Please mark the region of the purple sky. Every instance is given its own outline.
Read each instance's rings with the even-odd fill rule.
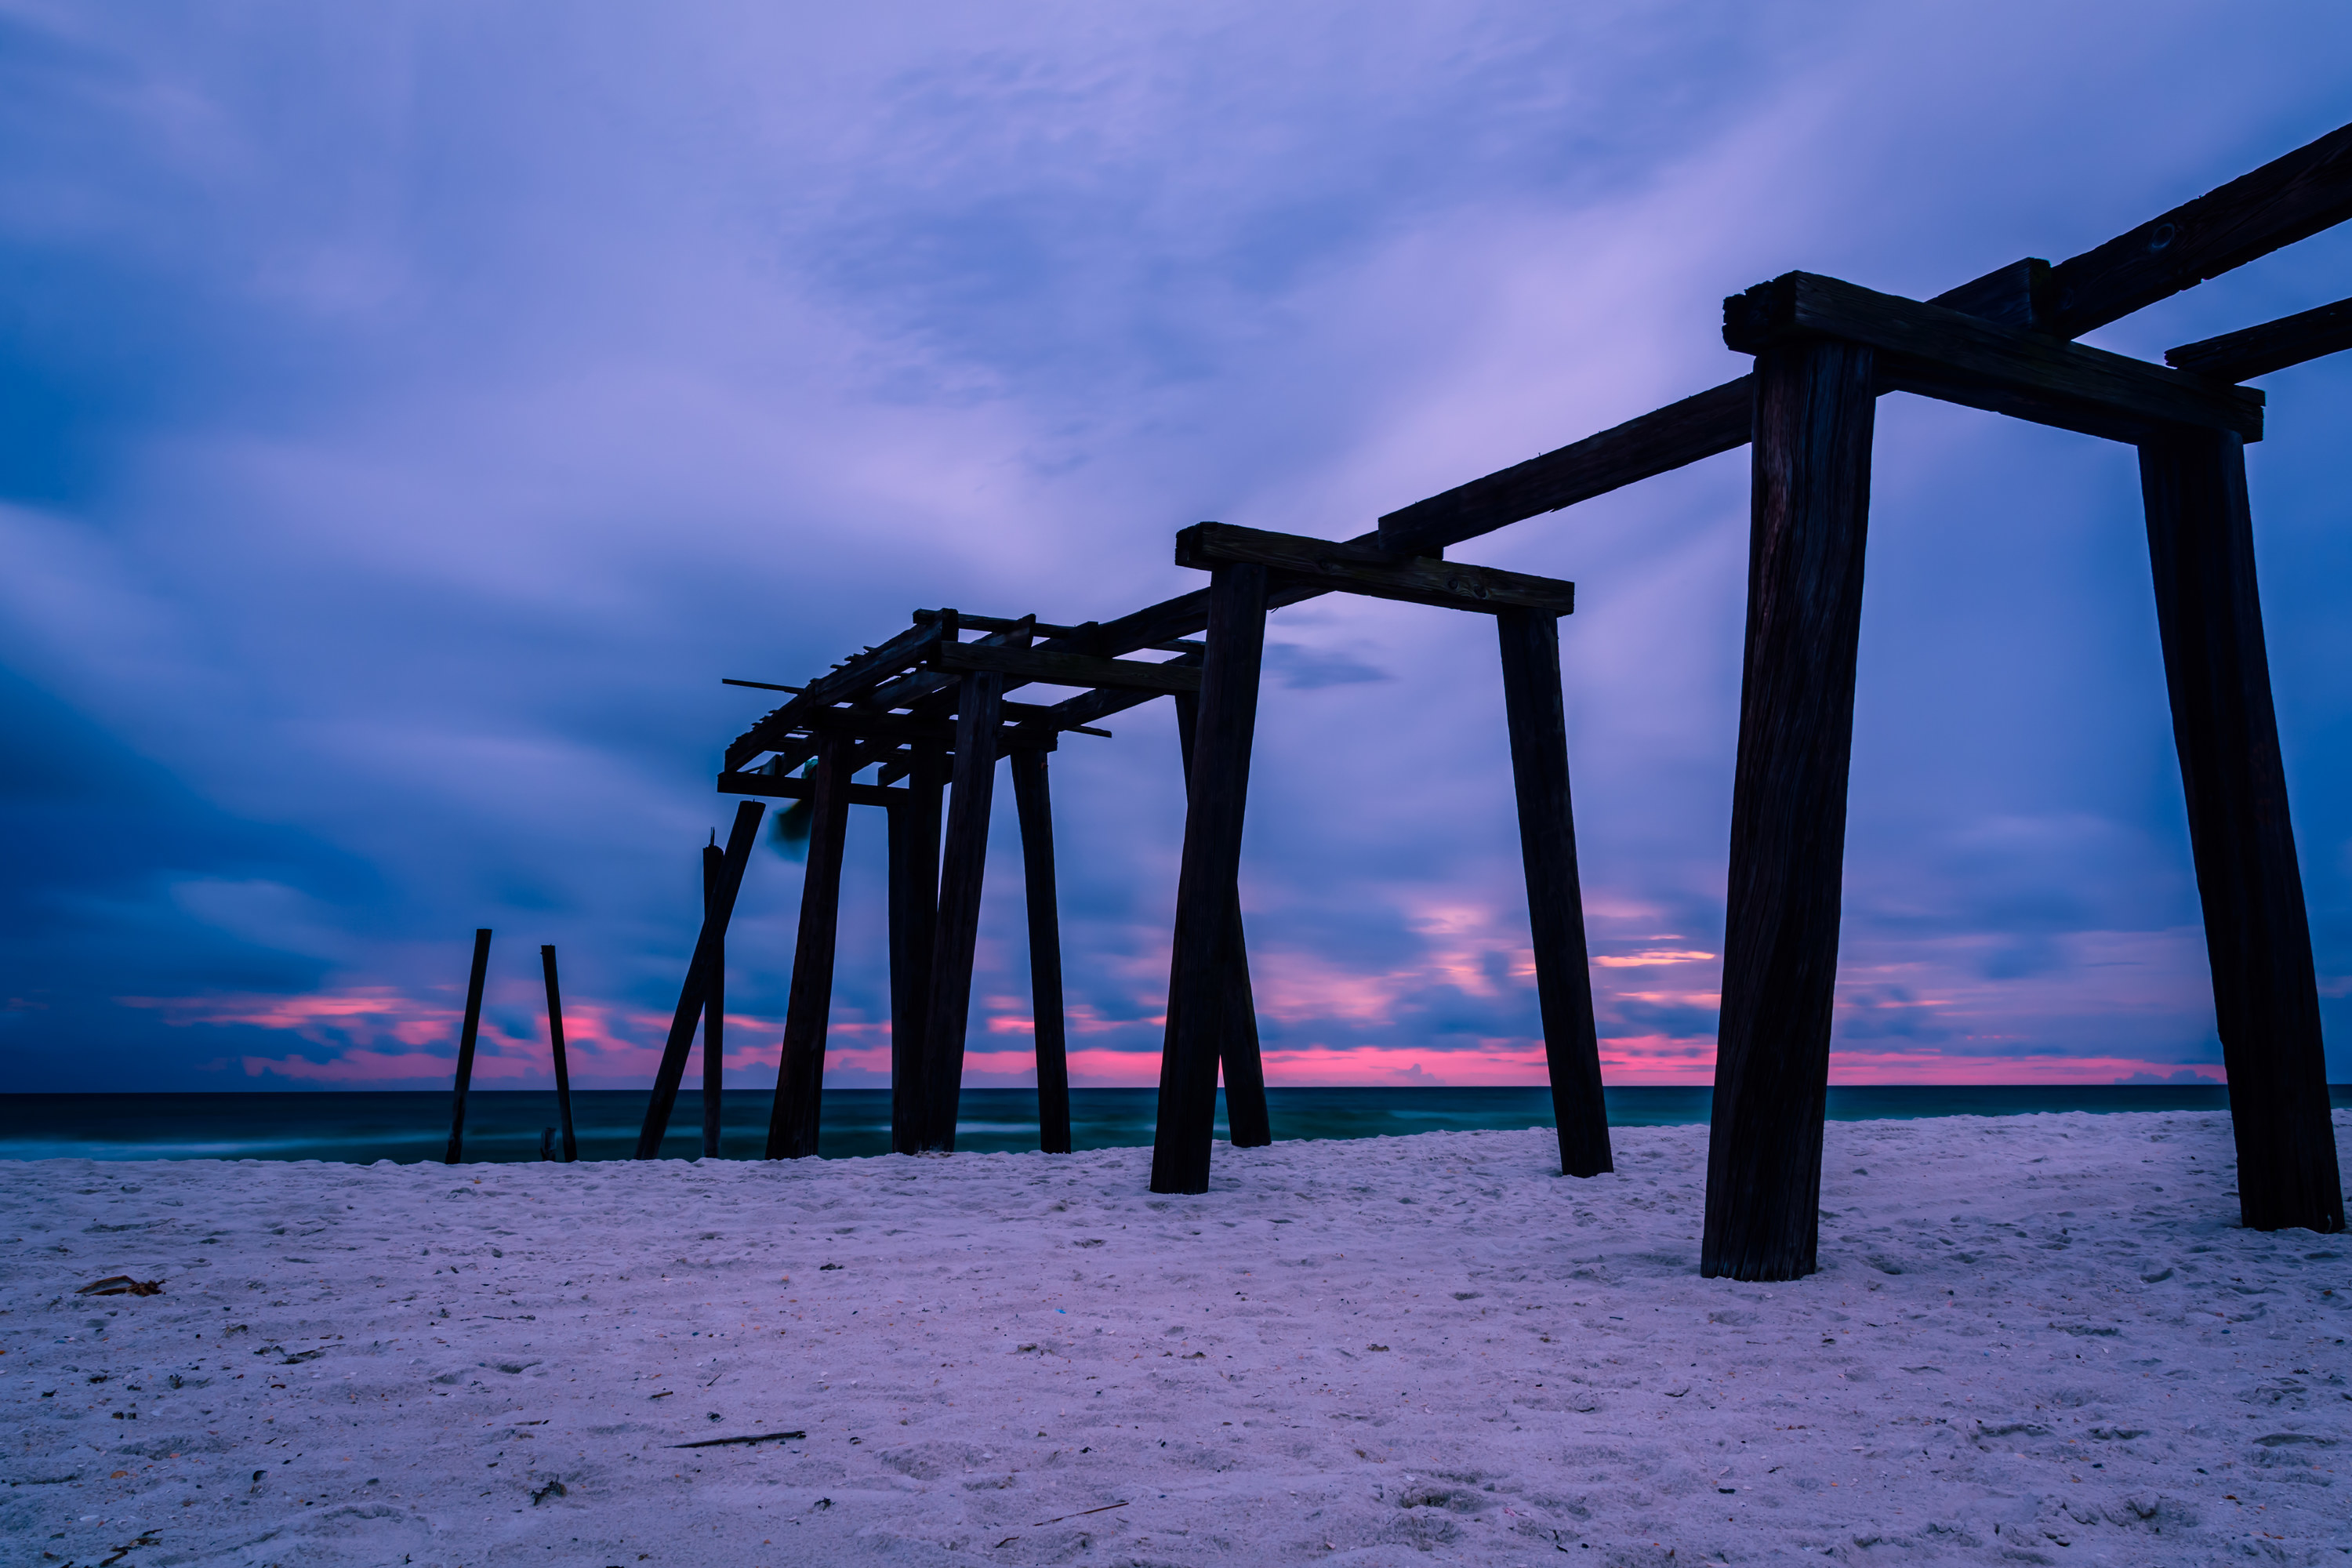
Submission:
[[[1926,296],[2025,254],[2062,258],[2336,126],[2352,111],[2352,16],[2336,5],[1773,5],[1019,7],[79,5],[0,1],[0,1045],[8,1089],[432,1087],[446,1083],[472,927],[496,927],[484,1082],[545,1082],[535,946],[561,945],[582,1082],[644,1084],[694,934],[699,846],[732,808],[709,788],[722,744],[769,704],[719,677],[798,680],[929,605],[1082,621],[1199,585],[1170,563],[1173,531],[1201,519],[1341,538],[1407,502],[1741,373],[1718,336],[1720,297],[1795,267]],[[1835,1072],[1840,1081],[2089,1081],[2220,1071],[2129,449],[1898,395],[1880,404]],[[1335,598],[1275,617],[1244,878],[1273,1082],[1537,1082],[1539,1060],[1492,631],[1483,619]],[[1711,1065],[1747,537],[1744,452],[1470,543],[1457,556],[1579,582],[1562,644],[1604,1055],[1612,1082],[1705,1081]],[[2352,367],[2326,362],[2270,376],[2270,439],[2249,455],[2277,695],[2337,1080],[2352,1076],[2352,651],[2343,454]],[[1154,1080],[1181,800],[1164,702],[1055,760],[1075,1063],[1080,1083]],[[2130,319],[2090,341],[2137,355],[2334,300],[2352,267],[2352,235],[2328,234]],[[800,873],[762,846],[732,936],[731,1056],[746,1083],[772,1083]],[[879,817],[853,817],[831,1081],[872,1084],[887,1039]],[[968,1082],[1022,1080],[1027,975],[1009,792],[1002,790]]]

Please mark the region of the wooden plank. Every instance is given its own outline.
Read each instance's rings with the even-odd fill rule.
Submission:
[[[1614,1170],[1597,1041],[1574,829],[1560,668],[1558,618],[1538,611],[1517,610],[1498,616],[1496,625],[1540,1014],[1563,1174],[1584,1178]]]
[[[1702,1275],[1762,1281],[1797,1279],[1815,1269],[1822,1138],[1841,909],[1842,870],[1875,394],[1872,348],[1834,339],[1773,346],[1759,356],[1746,652],[1734,794],[1724,972],[1701,1263]]]
[[[727,771],[735,771],[791,732],[805,715],[865,690],[907,668],[919,665],[929,649],[942,638],[940,626],[914,626],[876,648],[863,652],[815,679],[779,709],[771,711],[729,746],[724,759]]]
[[[1794,271],[1726,300],[1724,337],[1728,347],[1749,353],[1814,336],[1867,344],[1878,352],[1881,381],[1900,376],[1908,388],[1970,404],[1979,390],[2008,398],[2000,412],[2023,413],[2018,396],[2035,399],[2040,421],[2105,436],[2122,419],[2142,432],[2177,424],[2232,430],[2251,440],[2261,438],[2262,395],[2038,333],[2001,327],[1958,311],[1871,290],[1834,279]]]
[[[1045,752],[1022,751],[1011,754],[1010,764],[1024,852],[1024,897],[1030,961],[1041,1151],[1062,1153],[1071,1152],[1070,1101],[1063,1001],[1063,983],[1047,759]]]
[[[557,1097],[563,1163],[575,1163],[578,1156],[568,1072],[568,1059],[563,1027],[556,950],[552,944],[543,944],[541,950],[553,1071]]]
[[[1221,1001],[1215,1036],[1219,1071],[1224,1087],[1229,1138],[1234,1148],[1270,1145],[1272,1135],[1244,921],[1236,886],[1230,890],[1225,939],[1218,963]],[[1181,758],[1189,795],[1198,725],[1198,696],[1178,693],[1174,698]]]
[[[720,1152],[724,1064],[725,963],[723,926],[714,948],[703,1001],[702,1050],[703,1065],[702,1106],[702,1153],[705,1158],[717,1158]],[[703,882],[706,922],[713,918],[725,878],[725,852],[716,845],[715,837],[703,850]]]
[[[1520,607],[1562,616],[1573,611],[1574,584],[1564,581],[1444,561],[1433,556],[1395,557],[1363,546],[1204,521],[1181,531],[1177,537],[1174,561],[1180,566],[1205,571],[1228,562],[1254,563],[1332,590],[1452,609],[1494,613]]]
[[[958,745],[954,758],[932,950],[931,983],[924,1016],[924,1150],[953,1151],[996,759],[980,739],[996,731],[1003,677],[990,671],[972,671],[962,676],[958,705]]]
[[[2330,1233],[2343,1230],[2346,1217],[2329,1100],[2313,955],[2275,720],[2257,587],[2242,443],[2223,433],[2181,431],[2142,448],[2141,468],[2160,634],[2206,931],[2217,1023],[2227,1070],[2242,1222],[2255,1231],[2298,1227]]]
[[[1262,564],[1234,563],[1217,566],[1212,577],[1208,644],[1180,872],[1167,1028],[1164,1042],[1150,1190],[1158,1194],[1199,1194],[1207,1191],[1213,1131],[1225,953],[1228,950],[1232,890],[1237,883],[1250,757],[1262,663],[1269,573]]]
[[[812,782],[800,777],[728,772],[717,775],[718,793],[791,800],[809,799],[814,788]],[[886,807],[896,806],[903,791],[855,784],[844,786],[844,797],[848,804]]]
[[[2251,328],[2170,349],[2165,353],[2166,362],[2179,369],[2225,382],[2241,382],[2352,348],[2352,300],[2346,300]]]
[[[453,1090],[452,1127],[445,1155],[445,1163],[454,1164],[460,1162],[467,1098],[476,1051],[491,930],[477,929]]]
[[[703,995],[709,980],[714,940],[722,937],[753,847],[765,807],[756,801],[740,801],[726,847],[727,883],[717,925],[706,913],[673,1016],[634,1156],[637,1160],[656,1158],[672,1114],[702,1008]]]
[[[1186,666],[1087,657],[1042,649],[995,647],[974,644],[942,644],[932,656],[939,669],[961,672],[982,671],[1037,682],[1082,687],[1109,687],[1160,692],[1199,689],[1200,671]]]
[[[768,1160],[814,1157],[818,1153],[823,1074],[837,942],[839,894],[848,804],[840,795],[855,741],[847,734],[827,734],[814,779],[813,814],[777,1085],[765,1151]]]
[[[897,795],[887,817],[887,873],[889,969],[892,1006],[890,1031],[893,1153],[921,1152],[925,1126],[924,1021],[932,969],[931,957],[938,911],[942,813],[947,765],[942,752],[918,752],[911,760],[908,784]]]
[[[2352,126],[2346,126],[2051,268],[2048,329],[2071,339],[2352,217]]]

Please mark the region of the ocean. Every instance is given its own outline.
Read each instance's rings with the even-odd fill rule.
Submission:
[[[112,1160],[195,1159],[416,1163],[444,1157],[451,1111],[447,1091],[0,1094],[0,1160],[79,1157]],[[1552,1125],[1549,1091],[1540,1088],[1411,1088],[1269,1089],[1269,1113],[1276,1139],[1350,1139],[1451,1130],[1515,1129]],[[2226,1110],[2227,1089],[2217,1086],[1910,1086],[1831,1088],[1827,1115],[1846,1121],[2086,1112]],[[558,1112],[552,1091],[475,1090],[470,1094],[463,1158],[469,1162],[535,1161]],[[1079,1150],[1150,1143],[1157,1093],[1154,1089],[1079,1089],[1072,1090],[1073,1140]],[[1032,1089],[966,1089],[961,1099],[957,1149],[1006,1152],[1036,1148],[1037,1118]],[[887,1153],[889,1108],[887,1089],[827,1089],[822,1107],[821,1154],[835,1158]],[[644,1091],[582,1090],[572,1096],[580,1158],[607,1160],[631,1157],[646,1102]],[[1619,1126],[1705,1123],[1712,1090],[1695,1088],[1612,1088],[1605,1092],[1611,1123]],[[772,1096],[747,1089],[723,1100],[721,1158],[753,1159],[762,1154]],[[701,1098],[690,1090],[680,1094],[662,1157],[699,1156]],[[2332,1086],[2332,1104],[2352,1107],[2352,1085]]]

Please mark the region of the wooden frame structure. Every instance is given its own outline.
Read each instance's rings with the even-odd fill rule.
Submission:
[[[1889,391],[1921,395],[2135,446],[2138,454],[2159,621],[2237,1139],[2242,1218],[2252,1228],[2344,1228],[2306,911],[2294,847],[2256,590],[2242,447],[2263,435],[2263,396],[2233,383],[2352,346],[2352,300],[2168,352],[2162,367],[2076,343],[2073,339],[2352,216],[2352,125],[2063,263],[2021,259],[1926,302],[1794,272],[1726,300],[1726,344],[1755,358],[1752,374],[1381,517],[1375,531],[1341,542],[1205,524],[1179,535],[1178,563],[1209,572],[1211,586],[1110,621],[1064,627],[937,613],[814,680],[729,747],[721,791],[812,802],[814,822],[770,1156],[814,1152],[843,826],[853,803],[889,811],[894,1149],[951,1149],[993,762],[1011,756],[1024,835],[1044,1146],[1069,1146],[1045,761],[1062,733],[1163,694],[1176,697],[1188,796],[1152,1190],[1204,1192],[1219,1066],[1235,1144],[1270,1140],[1235,883],[1266,613],[1327,593],[1350,591],[1496,616],[1542,1012],[1565,1172],[1609,1169],[1561,723],[1557,617],[1570,609],[1570,584],[1444,562],[1450,546],[1749,444],[1752,544],[1702,1274],[1787,1280],[1813,1270],[1874,405]],[[668,1117],[760,809],[745,802],[719,867],[638,1152],[650,1154]],[[1085,689],[1049,708],[1006,701],[1005,692],[1034,682]]]

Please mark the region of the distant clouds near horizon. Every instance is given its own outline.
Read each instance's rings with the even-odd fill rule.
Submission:
[[[446,1081],[472,928],[497,929],[482,1081],[545,1082],[536,946],[560,945],[581,1082],[645,1083],[691,944],[719,749],[773,700],[718,678],[796,681],[929,605],[1083,621],[1199,585],[1170,561],[1173,531],[1202,518],[1342,538],[1399,506],[1741,373],[1718,336],[1720,297],[1797,266],[1926,296],[2025,254],[2063,258],[2335,127],[2352,96],[2352,19],[2335,7],[1479,5],[1350,8],[935,6],[858,16],[706,4],[650,14],[437,5],[183,12],[0,3],[0,1057],[9,1089],[425,1087]],[[1834,1073],[1840,1081],[2183,1081],[2220,1072],[2129,450],[1898,395],[1880,403]],[[1536,1082],[1541,1062],[1491,628],[1415,606],[1323,599],[1273,618],[1244,882],[1271,1082]],[[1746,457],[1731,454],[1453,552],[1580,584],[1563,638],[1580,834],[1609,1080],[1706,1082],[1712,1061],[1746,551]],[[2337,1081],[2352,1076],[2352,643],[2340,458],[2352,370],[2327,361],[2268,377],[2270,438],[2249,454],[2273,666]],[[1164,703],[1054,757],[1074,1070],[1080,1083],[1153,1082],[1182,801]],[[2339,296],[2352,237],[2329,233],[2124,321],[2092,341],[2141,356]],[[800,870],[762,846],[731,939],[730,1066],[749,1086],[772,1081]],[[888,1047],[879,817],[852,820],[832,1081],[878,1083]],[[1021,1082],[1030,1045],[1018,860],[1009,797],[997,813],[969,1081]]]

